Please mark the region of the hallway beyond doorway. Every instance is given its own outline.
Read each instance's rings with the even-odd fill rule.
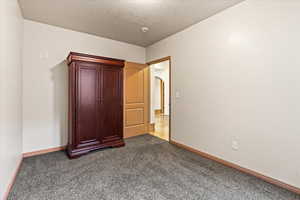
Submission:
[[[166,141],[169,141],[170,137],[170,112],[171,101],[170,100],[171,92],[170,94],[171,88],[171,67],[170,56],[165,58],[157,60],[159,61],[154,61],[150,64],[148,64],[150,67],[150,108],[150,124],[152,124],[152,130],[150,134]]]
[[[157,137],[167,141],[169,141],[169,116],[167,115],[160,114],[156,114],[155,117],[155,127],[154,132],[151,132],[150,134]]]

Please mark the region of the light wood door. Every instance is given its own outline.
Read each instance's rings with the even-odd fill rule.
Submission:
[[[148,132],[149,120],[149,65],[127,62],[126,61],[124,71],[124,131],[124,137],[126,138],[139,135],[144,134]]]

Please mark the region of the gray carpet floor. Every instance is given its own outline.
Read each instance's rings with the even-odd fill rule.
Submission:
[[[254,177],[224,166],[172,145],[164,141],[149,135],[136,137],[126,140],[126,146],[121,148],[109,149],[94,152],[74,160],[69,160],[66,156],[64,152],[56,152],[24,159],[22,166],[12,190],[9,196],[8,200],[167,200],[165,199],[174,200],[300,200],[300,196],[260,180]]]

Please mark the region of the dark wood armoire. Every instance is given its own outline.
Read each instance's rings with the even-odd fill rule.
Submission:
[[[70,158],[75,158],[94,150],[109,147],[117,147],[125,145],[123,138],[123,74],[124,60],[114,59],[103,57],[71,52],[67,58],[69,77],[69,123],[67,153]]]

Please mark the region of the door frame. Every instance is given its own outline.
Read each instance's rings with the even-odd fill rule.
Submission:
[[[169,61],[169,143],[171,143],[171,127],[172,109],[172,75],[171,77],[172,67],[171,56],[166,56],[168,57],[165,57],[151,61],[146,63],[150,69],[150,65],[156,64],[159,63],[166,61]],[[151,102],[151,94],[149,89],[149,102]],[[150,85],[150,73],[148,74],[149,78],[149,87]],[[149,103],[149,110],[151,109],[150,107],[151,103]],[[150,120],[150,115],[149,117]],[[148,113],[150,114],[150,112]]]

